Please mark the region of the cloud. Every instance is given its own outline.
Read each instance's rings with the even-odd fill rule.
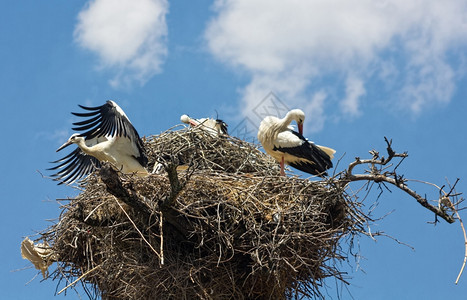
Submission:
[[[67,141],[71,134],[68,129],[64,128],[60,129],[56,129],[52,132],[48,131],[42,131],[35,133],[34,138],[36,140],[40,140],[49,142],[53,142],[53,146],[51,147],[57,147],[57,148],[65,142]]]
[[[309,130],[313,132],[320,131],[323,127],[325,118],[324,113],[325,100],[328,96],[324,90],[320,90],[310,94],[306,92],[306,88],[310,84],[309,80],[310,76],[301,72],[300,68],[296,68],[290,72],[284,72],[279,75],[271,74],[257,74],[253,76],[251,82],[241,91],[243,101],[242,110],[243,115],[258,124],[265,115],[257,111],[270,112],[266,115],[273,115],[277,117],[283,117],[288,110],[296,108],[300,108],[307,114],[307,124],[311,124]],[[265,99],[273,90],[276,98],[271,103]],[[280,107],[285,109],[274,109],[274,106]],[[287,101],[292,98],[294,101]]]
[[[340,107],[342,112],[346,115],[353,117],[359,116],[361,114],[360,107],[360,98],[366,94],[363,81],[359,78],[353,77],[352,76],[347,78],[346,83],[346,95],[344,99],[340,103]]]
[[[82,47],[95,53],[99,58],[99,67],[103,69],[109,69],[116,74],[110,82],[112,86],[117,87],[123,85],[129,85],[136,81],[142,85],[153,76],[162,71],[161,67],[167,54],[167,26],[165,17],[168,12],[168,0],[94,0],[87,3],[85,7],[78,15],[78,20],[74,33],[75,41]]]
[[[397,102],[400,107],[408,108],[415,114],[433,104],[449,102],[455,88],[456,74],[462,71],[449,61],[449,55],[463,56],[463,51],[454,51],[467,44],[467,6],[463,0],[454,0],[446,2],[416,0],[412,1],[398,0],[364,0],[358,1],[336,0],[309,1],[295,0],[285,1],[273,0],[217,0],[214,6],[215,15],[209,22],[205,32],[205,39],[209,50],[215,58],[233,68],[245,71],[251,76],[251,82],[242,90],[243,107],[250,108],[270,91],[275,91],[282,99],[290,101],[290,106],[303,105],[312,101],[317,89],[326,96],[320,107],[314,104],[313,109],[322,111],[326,102],[338,102],[341,114],[353,117],[361,115],[362,103],[370,98],[380,99],[382,95],[370,95],[364,87],[377,77],[386,89],[388,101]],[[331,82],[330,77],[338,79]]]

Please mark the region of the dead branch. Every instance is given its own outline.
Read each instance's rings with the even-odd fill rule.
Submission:
[[[161,210],[164,211],[170,209],[173,205],[179,193],[182,189],[183,187],[178,178],[177,168],[177,164],[171,163],[166,167],[166,171],[170,182],[171,188],[171,192],[169,196],[161,203]]]
[[[99,172],[102,180],[105,184],[108,192],[134,209],[138,213],[142,214],[144,219],[143,223],[147,223],[153,213],[147,205],[145,205],[138,195],[138,193],[132,188],[131,184],[124,185],[117,171],[108,163],[103,163],[103,164]],[[160,211],[164,213],[164,216],[167,222],[171,224],[176,229],[181,240],[188,235],[188,229],[184,226],[184,222],[179,217],[177,212],[172,208],[173,200],[174,202],[180,189],[180,185],[175,168],[169,173],[169,177],[171,180],[171,193],[164,201],[160,201]]]
[[[105,184],[109,193],[113,195],[117,198],[144,215],[149,219],[150,213],[149,208],[140,201],[136,191],[130,188],[125,188],[117,172],[110,163],[105,163],[105,161],[99,171],[100,176],[102,180]]]
[[[400,189],[408,194],[424,207],[431,211],[449,223],[454,223],[455,219],[452,214],[448,214],[448,210],[443,209],[439,206],[431,205],[425,197],[423,197],[407,186],[407,180],[402,175],[398,175],[396,171],[397,167],[400,163],[393,169],[382,168],[397,157],[404,159],[409,155],[406,153],[396,153],[392,148],[392,140],[388,140],[385,136],[387,147],[388,158],[381,156],[375,149],[369,152],[374,156],[370,159],[361,159],[357,157],[354,162],[350,163],[348,169],[344,172],[340,179],[341,183],[346,185],[351,182],[358,181],[372,181],[377,183],[386,182]],[[359,165],[370,165],[370,170],[365,174],[353,174],[353,169]],[[446,193],[441,193],[442,188],[439,188],[440,195],[444,194],[437,199],[439,203],[446,200]]]

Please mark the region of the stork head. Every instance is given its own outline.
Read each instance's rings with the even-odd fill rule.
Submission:
[[[180,117],[181,122],[188,124],[190,121],[190,117],[188,115],[184,114]]]
[[[290,120],[294,120],[297,122],[297,126],[299,131],[299,133],[303,135],[303,125],[305,118],[305,114],[302,110],[298,109],[294,109],[290,111],[287,114],[290,119]]]
[[[196,120],[189,117],[189,116],[185,114],[181,116],[180,119],[183,123],[189,124],[194,127],[200,124],[199,121],[200,120]]]
[[[81,140],[84,141],[84,137],[81,137],[79,133],[75,133],[71,135],[67,142],[66,142],[55,151],[57,152],[63,149],[72,144],[78,144]]]

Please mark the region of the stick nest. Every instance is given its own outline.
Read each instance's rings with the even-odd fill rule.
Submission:
[[[49,277],[65,287],[77,279],[81,281],[89,298],[116,299],[287,299],[306,296],[322,297],[319,290],[325,278],[330,277],[344,280],[336,265],[347,257],[338,243],[359,230],[365,218],[334,178],[313,181],[296,177],[280,177],[278,165],[254,145],[238,139],[224,136],[215,137],[197,129],[172,129],[157,136],[148,137],[145,142],[151,166],[161,164],[166,171],[143,178],[119,174],[106,164],[100,171],[90,175],[83,184],[83,192],[62,206],[62,211],[57,222],[38,237],[52,245],[58,265]]]

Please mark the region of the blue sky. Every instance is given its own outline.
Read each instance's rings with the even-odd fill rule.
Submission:
[[[0,13],[0,98],[3,116],[0,120],[3,142],[0,150],[3,158],[1,182],[3,208],[1,212],[2,235],[0,285],[4,299],[51,299],[57,283],[50,281],[41,282],[40,276],[26,285],[37,273],[35,269],[18,270],[31,265],[20,256],[19,245],[24,237],[46,228],[60,213],[56,199],[76,196],[78,192],[70,187],[59,186],[41,175],[59,155],[54,152],[71,134],[72,111],[78,111],[78,104],[99,105],[112,98],[125,110],[141,135],[157,134],[179,123],[179,116],[186,113],[193,117],[219,116],[228,122],[232,133],[241,135],[242,123],[254,130],[260,120],[255,112],[264,107],[272,93],[288,108],[303,108],[307,115],[305,135],[319,144],[333,147],[342,159],[336,171],[340,171],[356,156],[366,157],[369,149],[385,150],[384,136],[392,138],[395,151],[408,151],[409,157],[400,168],[407,178],[420,179],[442,185],[459,177],[458,191],[467,191],[466,150],[467,144],[467,85],[465,72],[467,64],[467,4],[463,1],[404,1],[400,0],[332,1],[172,1],[152,0],[38,1],[3,1]],[[382,230],[415,247],[415,251],[386,238],[361,238],[359,244],[362,261],[342,266],[349,274],[351,286],[338,291],[344,299],[406,299],[464,299],[467,294],[467,273],[462,277],[458,286],[454,283],[464,257],[464,242],[459,224],[428,224],[434,217],[408,196],[393,189],[392,193],[385,192],[378,202],[375,217],[394,211],[374,226],[371,231]],[[431,199],[438,195],[431,187],[413,184],[415,190]],[[329,280],[326,293],[332,298],[337,299],[335,282]],[[76,293],[70,290],[68,298],[77,299]]]

